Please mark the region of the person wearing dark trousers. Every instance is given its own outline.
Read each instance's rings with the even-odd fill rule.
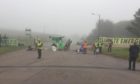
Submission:
[[[38,49],[38,59],[40,59],[42,55],[42,50],[40,49]]]
[[[108,46],[108,52],[112,52],[112,47],[113,43],[112,40],[110,40]]]
[[[98,54],[99,52],[98,53],[99,47],[99,43],[97,42],[96,41],[94,45],[95,45],[94,51],[94,55]]]
[[[100,44],[99,45],[98,49],[99,47],[99,54],[101,54],[102,48]]]
[[[129,49],[129,68],[127,69],[135,71],[136,60],[137,60],[139,53],[139,47],[135,42],[133,46],[132,44]]]
[[[43,44],[40,40],[38,40],[37,45],[38,55],[38,59],[41,59],[42,54],[42,50]]]
[[[98,46],[99,44],[99,52],[101,55],[102,51],[102,47],[103,43],[101,42],[99,42]]]

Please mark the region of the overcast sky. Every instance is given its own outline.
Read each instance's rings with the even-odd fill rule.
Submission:
[[[88,35],[93,28],[95,28],[96,23],[98,20],[98,15],[94,15],[90,14],[93,13],[100,14],[102,19],[108,19],[114,22],[117,22],[123,20],[129,20],[133,19],[133,16],[136,11],[140,8],[140,0],[0,0],[0,28],[16,29],[21,30],[25,30],[25,28],[31,28],[33,32],[38,32],[54,34],[70,35],[74,34],[83,35]]]

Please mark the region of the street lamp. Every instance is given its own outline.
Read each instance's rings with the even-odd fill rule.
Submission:
[[[100,21],[101,15],[99,14],[92,13],[92,15],[94,15],[98,16],[99,20],[99,24],[97,30],[97,37],[101,36],[99,35],[99,31]]]

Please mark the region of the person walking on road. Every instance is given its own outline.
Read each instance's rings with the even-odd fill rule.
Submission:
[[[129,49],[129,68],[127,69],[131,70],[131,66],[133,62],[133,65],[132,70],[135,71],[135,67],[136,61],[138,57],[139,53],[139,48],[137,44],[135,42],[133,46],[132,44]]]
[[[43,43],[39,40],[38,39],[37,45],[38,55],[38,59],[40,59],[42,55],[42,51]]]

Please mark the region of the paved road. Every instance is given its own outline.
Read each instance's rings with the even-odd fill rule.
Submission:
[[[73,51],[69,51],[65,52],[63,51],[55,52],[55,53],[49,50],[44,50],[42,59],[37,59],[37,55],[36,51],[31,51],[21,50],[19,51],[10,53],[0,56],[0,84],[140,84],[140,64],[137,64],[137,68],[136,72],[127,70],[128,62],[124,60],[113,58],[109,56],[101,55],[96,55],[96,56],[91,53],[85,54],[87,55],[81,54],[77,54],[77,53]]]

